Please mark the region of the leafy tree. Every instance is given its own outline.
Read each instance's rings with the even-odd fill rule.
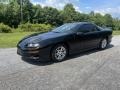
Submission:
[[[5,14],[5,19],[4,23],[7,24],[12,27],[17,27],[17,26],[20,22],[19,13],[19,9],[20,7],[16,1],[12,1],[11,3],[10,1],[10,5],[9,3],[6,8],[7,8]]]
[[[4,22],[5,20],[6,9],[6,5],[5,5],[1,3],[0,6],[0,22]]]
[[[65,9],[61,12],[63,17],[63,21],[64,23],[73,22],[74,20],[74,19],[76,12],[72,4],[68,4],[63,8]]]
[[[120,21],[117,17],[116,19],[113,19],[113,29],[116,30],[120,30]]]
[[[113,27],[113,19],[111,15],[109,14],[107,14],[104,16],[105,20],[105,25],[108,27]]]
[[[23,17],[24,23],[28,22],[32,22],[33,14],[32,10],[33,6],[33,4],[28,0],[23,0],[22,7],[23,5],[22,9],[23,7]]]
[[[35,7],[34,5],[32,10],[34,15],[33,16],[33,23],[43,23],[44,21],[43,17],[44,19],[43,14],[43,10],[41,6],[40,5],[36,5]]]
[[[59,19],[60,15],[58,14],[60,14],[58,10],[56,8],[48,7],[44,7],[43,10],[44,15],[43,13],[44,21],[44,23],[48,24],[49,23],[53,25],[58,25],[59,21],[60,17]]]
[[[95,22],[97,25],[104,26],[105,25],[105,21],[103,16],[101,14],[97,13],[95,15]]]
[[[29,1],[31,0],[22,0],[22,3],[20,2],[21,0],[10,0],[10,3],[6,4],[4,3],[3,5],[1,2],[0,7],[0,23],[3,23],[8,25],[12,27],[18,27],[18,26],[21,22],[21,17],[20,19],[21,11],[21,6],[22,4],[23,13],[23,22],[21,23],[27,23],[27,22],[31,23],[46,24],[50,24],[56,26],[58,26],[65,23],[76,22],[80,22],[87,21],[95,23],[98,25],[103,26],[112,27],[112,28],[117,30],[120,29],[120,19],[117,18],[115,19],[109,14],[104,15],[104,16],[99,13],[95,13],[94,11],[91,11],[89,14],[81,13],[75,10],[74,6],[71,4],[70,3],[65,5],[63,10],[57,10],[56,8],[50,7],[42,7],[39,5],[34,5]]]

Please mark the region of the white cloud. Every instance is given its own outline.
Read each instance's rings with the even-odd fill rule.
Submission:
[[[79,7],[74,5],[75,10],[81,13],[82,13],[82,12]]]
[[[91,7],[84,7],[87,9],[91,9]]]
[[[61,0],[50,0],[38,1],[40,2],[32,0],[31,2],[33,2],[33,4],[40,4],[43,8],[45,6],[49,6],[54,7],[58,9],[62,9],[63,8],[65,4],[69,3],[69,0],[63,0],[61,3]]]
[[[53,0],[47,0],[50,2],[55,1]]]
[[[95,10],[96,13],[101,13],[103,15],[107,14],[105,13],[114,14],[120,14],[120,5],[119,7],[113,8],[108,8]]]
[[[70,0],[61,0],[63,1],[59,0],[49,0],[39,1],[38,3],[38,0],[36,1],[32,0],[30,1],[34,3],[32,4],[39,4],[43,7],[48,6],[54,7],[61,10],[61,8],[62,10],[67,3],[72,3]],[[73,3],[74,7],[76,11],[81,12],[82,12],[78,6]],[[78,0],[78,1],[79,1],[80,0]]]
[[[113,6],[112,6],[110,2],[110,6],[109,3],[105,4],[105,7],[109,7],[108,8],[104,8],[104,5],[104,4],[99,7],[97,6],[93,8],[92,5],[90,8],[89,3],[86,7],[80,6],[78,6],[83,4],[84,5],[80,0],[32,0],[30,1],[34,4],[40,4],[42,7],[47,6],[53,7],[58,9],[62,10],[64,6],[68,3],[72,3],[73,4],[76,11],[83,13],[83,12],[86,13],[90,13],[88,12],[93,11],[97,13],[102,13],[100,14],[105,15],[107,13],[112,14],[110,15],[117,17],[115,16],[120,17],[120,6],[117,7],[116,5],[114,8],[110,8],[113,7],[114,5],[114,4],[113,2]],[[119,2],[119,0],[118,0],[118,4]],[[83,11],[81,11],[82,8]]]

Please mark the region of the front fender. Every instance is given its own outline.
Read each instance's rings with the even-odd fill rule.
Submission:
[[[56,45],[54,44],[65,42],[66,43],[70,41],[70,40],[74,38],[75,37],[70,36],[72,35],[68,35],[66,36],[58,37],[45,40],[44,40],[40,43],[42,47],[46,47],[52,45]]]

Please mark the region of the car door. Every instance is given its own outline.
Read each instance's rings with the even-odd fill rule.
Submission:
[[[99,31],[95,31],[94,28],[95,30],[95,26],[91,24],[85,24],[81,26],[80,26],[75,37],[77,43],[76,48],[76,50],[84,50],[88,49],[93,48],[97,45],[98,42],[97,41],[99,38]]]
[[[99,45],[101,38],[101,31],[97,26],[92,24],[91,27],[92,25],[91,31],[87,34],[90,34],[91,44],[91,48],[97,47]]]

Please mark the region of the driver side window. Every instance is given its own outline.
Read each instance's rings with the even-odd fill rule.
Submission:
[[[83,24],[85,25],[80,26],[78,32],[86,33],[91,32],[92,29],[91,25],[87,24]]]
[[[91,24],[85,24],[83,25],[78,28],[78,32],[86,33],[99,31],[99,30],[95,25]]]

